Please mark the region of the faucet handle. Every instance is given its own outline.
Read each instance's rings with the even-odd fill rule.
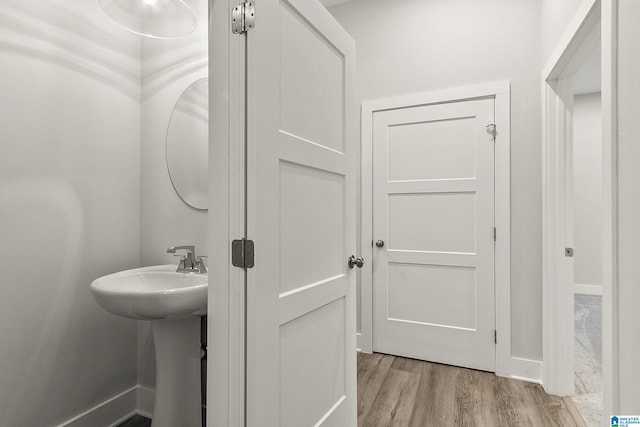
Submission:
[[[167,253],[174,253],[178,250],[184,250],[188,253],[194,254],[192,255],[195,256],[195,246],[193,245],[182,245],[180,246],[172,246],[167,249]]]
[[[198,256],[195,260],[194,265],[194,269],[199,273],[206,273],[207,269],[204,263],[203,258],[209,258],[206,256]]]

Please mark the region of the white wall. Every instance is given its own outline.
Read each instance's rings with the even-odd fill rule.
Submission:
[[[90,294],[89,283],[99,276],[139,265],[139,230],[140,38],[125,33],[104,18],[94,1],[43,0],[39,1],[4,0],[0,9],[0,167],[0,349],[0,424],[4,426],[53,426],[76,415],[136,384],[136,322],[109,314],[99,307]]]
[[[602,189],[602,137],[601,114],[601,93],[574,96],[574,103],[573,182],[574,228],[574,280],[575,284],[602,285]]]
[[[640,414],[640,365],[637,360],[640,353],[640,335],[638,331],[640,323],[640,245],[640,146],[637,139],[640,134],[640,86],[637,81],[640,74],[640,55],[638,55],[638,42],[640,38],[640,3],[636,0],[619,0],[618,67],[618,183],[618,275],[619,284],[616,315],[618,316],[619,366],[619,409],[621,414]]]
[[[541,199],[540,143],[541,139],[540,60],[540,2],[527,0],[408,0],[400,5],[394,0],[357,0],[331,8],[331,12],[357,42],[357,91],[361,100],[503,80],[512,81],[511,119],[512,123],[512,191],[511,195],[512,223],[512,312],[512,356],[536,360],[542,358]]]
[[[173,108],[183,91],[193,82],[208,75],[207,0],[188,0],[200,20],[196,31],[187,37],[171,40],[144,38],[142,44],[142,117],[141,142],[141,265],[178,263],[178,259],[165,253],[168,246],[194,244],[198,254],[207,255],[206,239],[207,223],[207,212],[195,209],[184,203],[174,190],[168,173],[166,159],[166,136],[169,122]],[[155,370],[153,344],[149,323],[140,321],[138,331],[138,379],[140,384],[151,388],[155,387]]]
[[[542,66],[546,64],[573,18],[579,7],[587,0],[541,0],[541,5],[542,9],[541,14],[541,44]]]

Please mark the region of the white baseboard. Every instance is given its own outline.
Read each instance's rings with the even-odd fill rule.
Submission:
[[[501,367],[500,371],[496,371],[496,375],[514,379],[538,384],[542,384],[542,372],[543,362],[529,359],[514,357],[513,356],[508,359],[508,366]]]
[[[498,364],[495,374],[499,376],[530,382],[538,384],[542,384],[542,372],[543,362],[524,358],[514,357],[512,356],[505,359],[502,365]],[[362,333],[357,333],[357,351],[364,353],[372,353],[372,351],[366,347]]]
[[[123,421],[136,412],[137,400],[137,385],[112,397],[77,416],[59,425],[59,427],[75,427],[98,426],[114,426]]]
[[[575,283],[574,286],[574,294],[593,295],[602,295],[602,285],[590,284],[579,284]]]
[[[137,413],[150,419],[153,412],[153,406],[155,390],[145,387],[136,385],[116,395],[59,425],[58,427],[97,427],[99,426],[112,427],[116,426]]]
[[[155,395],[155,390],[144,386],[137,386],[137,413],[148,418],[152,418],[153,411],[154,407]]]
[[[371,337],[365,337],[361,332],[357,332],[356,337],[357,352],[370,353],[372,353]]]

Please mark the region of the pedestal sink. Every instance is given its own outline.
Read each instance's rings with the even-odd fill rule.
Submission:
[[[156,389],[152,427],[201,427],[200,370],[200,320],[198,316],[207,315],[208,274],[178,273],[175,265],[163,265],[128,270],[101,277],[93,281],[90,287],[93,295],[100,306],[110,313],[129,318],[143,320],[150,320],[156,356]]]

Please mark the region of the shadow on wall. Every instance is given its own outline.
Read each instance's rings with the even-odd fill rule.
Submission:
[[[131,43],[140,37],[124,32],[113,32],[113,23],[107,20],[98,7],[95,1],[89,1],[82,7],[76,2],[68,2],[49,0],[35,2],[16,0],[4,0],[0,9],[0,26],[2,33],[0,40],[0,50],[10,52],[49,62],[83,74],[107,84],[114,89],[136,100],[140,99],[140,58],[132,54]]]
[[[0,11],[0,73],[2,154],[0,158],[0,263],[3,273],[0,284],[0,426],[57,425],[136,385],[136,323],[107,313],[95,303],[88,288],[92,280],[102,275],[139,265],[140,193],[140,37],[119,30],[101,14],[95,1],[44,0],[39,2],[4,0]]]
[[[145,46],[147,64],[145,75],[141,75],[140,56],[131,55],[131,42],[137,40],[142,44],[141,37],[116,27],[102,12],[95,1],[90,1],[83,7],[78,7],[78,3],[49,0],[34,2],[15,0],[4,0],[0,12],[0,27],[3,33],[0,39],[0,49],[40,60],[47,61],[96,79],[137,100],[141,98],[140,83],[144,82],[144,97],[149,97],[183,77],[206,70],[208,62],[207,39],[206,17],[200,19],[200,24],[194,35],[174,40],[165,40]]]
[[[61,390],[73,387],[73,375],[61,376],[59,371],[66,366],[76,366],[74,359],[82,355],[73,348],[60,347],[54,342],[75,328],[73,316],[78,299],[83,297],[83,291],[72,285],[79,282],[79,266],[83,259],[82,252],[85,222],[83,208],[79,197],[67,183],[36,179],[0,184],[0,234],[2,241],[0,248],[3,275],[0,297],[0,384],[9,392],[0,394],[0,410],[3,425],[21,425],[33,408],[25,403],[54,386]],[[38,373],[36,385],[28,381],[34,373]]]
[[[175,39],[162,39],[144,38],[142,42],[143,58],[142,85],[142,100],[144,101],[184,79],[194,76],[202,77],[206,76],[208,68],[208,3],[204,0],[185,0],[195,12],[198,18],[198,26],[194,32],[187,36]]]
[[[142,77],[143,85],[143,101],[149,98],[183,78],[193,75],[206,74],[208,67],[208,48],[206,36],[195,41],[190,37],[173,40],[163,40],[159,43],[145,45],[145,55],[150,55],[145,58],[145,69]],[[197,32],[204,31],[200,26]]]

